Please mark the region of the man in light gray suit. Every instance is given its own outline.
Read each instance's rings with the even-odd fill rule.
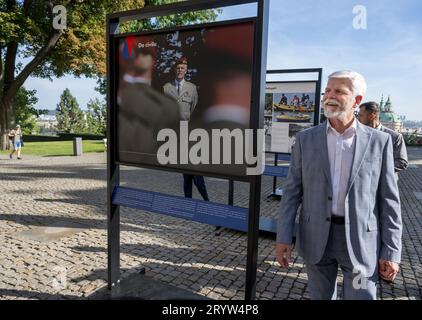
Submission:
[[[359,121],[364,124],[373,128],[387,133],[391,135],[393,145],[394,161],[394,165],[397,178],[399,172],[406,169],[408,165],[408,161],[407,152],[403,135],[388,128],[383,126],[380,122],[379,116],[380,112],[380,108],[377,102],[367,102],[360,105],[359,110]]]
[[[276,250],[276,258],[282,267],[287,268],[291,260],[292,247],[297,211],[301,203],[297,240],[298,253],[304,258],[308,277],[308,288],[311,299],[337,299],[336,280],[339,265],[343,271],[343,299],[376,299],[376,283],[379,277],[392,282],[398,272],[401,255],[402,222],[397,182],[394,173],[394,163],[391,136],[385,133],[360,124],[354,117],[354,111],[361,101],[366,90],[365,79],[359,74],[352,71],[340,71],[330,74],[323,100],[324,113],[328,120],[322,124],[297,133],[295,144],[293,148],[289,174],[285,183],[279,211]]]

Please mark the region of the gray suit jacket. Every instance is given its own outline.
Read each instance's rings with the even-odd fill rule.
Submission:
[[[403,134],[401,134],[381,125],[379,129],[379,130],[389,134],[391,135],[393,145],[394,161],[395,172],[398,172],[407,168],[408,164],[408,161],[407,152],[404,139],[402,135]]]
[[[357,123],[356,140],[354,157],[345,201],[347,206],[345,212],[347,248],[354,267],[371,276],[376,271],[378,258],[400,263],[402,226],[400,203],[397,182],[394,174],[393,151],[390,135]],[[330,227],[331,208],[333,195],[327,146],[326,123],[297,133],[288,176],[284,184],[283,195],[279,210],[277,237],[279,243],[291,244],[294,231],[296,214],[301,203],[297,240],[298,251],[308,264],[315,264],[320,261],[326,248]]]
[[[185,80],[179,94],[175,85],[175,81],[169,82],[164,85],[163,90],[165,94],[175,99],[178,103],[180,107],[180,120],[189,120],[192,112],[193,112],[198,102],[198,95],[196,87],[194,84]]]

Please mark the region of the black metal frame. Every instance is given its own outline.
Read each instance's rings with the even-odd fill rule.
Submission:
[[[268,81],[265,83],[269,84],[276,83],[274,84],[281,83],[315,83],[318,81],[316,80],[307,80],[303,81],[294,80],[290,81]]]
[[[262,129],[265,92],[265,79],[269,5],[269,0],[191,0],[165,5],[148,7],[140,9],[110,14],[106,17],[107,55],[107,106],[108,122],[107,137],[108,141],[107,156],[107,184],[108,272],[108,287],[112,292],[117,289],[119,283],[120,271],[120,208],[112,203],[114,189],[120,185],[120,165],[117,161],[116,139],[117,135],[116,124],[116,110],[115,106],[116,80],[115,74],[116,66],[116,48],[115,43],[116,33],[121,22],[195,11],[218,8],[251,3],[255,3],[257,7],[254,43],[254,50],[252,96],[250,124],[251,129]],[[248,176],[246,180],[250,183],[249,202],[247,262],[246,274],[245,299],[250,300],[255,298],[258,248],[259,215],[260,209],[261,176]],[[254,151],[256,155],[257,142],[256,130],[254,130]],[[238,181],[246,181],[237,177],[231,178]],[[232,186],[229,192],[233,193]]]

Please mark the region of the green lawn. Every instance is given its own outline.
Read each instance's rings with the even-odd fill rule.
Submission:
[[[26,155],[49,156],[68,156],[73,155],[73,141],[55,141],[51,142],[25,142],[24,146],[21,152],[23,157]],[[96,152],[105,152],[105,147],[103,141],[87,140],[83,142],[83,153]],[[11,152],[8,150],[4,151],[0,151],[1,154],[5,154]]]

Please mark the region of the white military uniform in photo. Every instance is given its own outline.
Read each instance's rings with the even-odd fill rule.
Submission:
[[[174,80],[173,81],[165,84],[163,88],[165,94],[176,99],[180,107],[180,119],[189,121],[191,114],[197,105],[198,99],[198,95],[196,87],[194,84],[185,80],[180,81]]]

